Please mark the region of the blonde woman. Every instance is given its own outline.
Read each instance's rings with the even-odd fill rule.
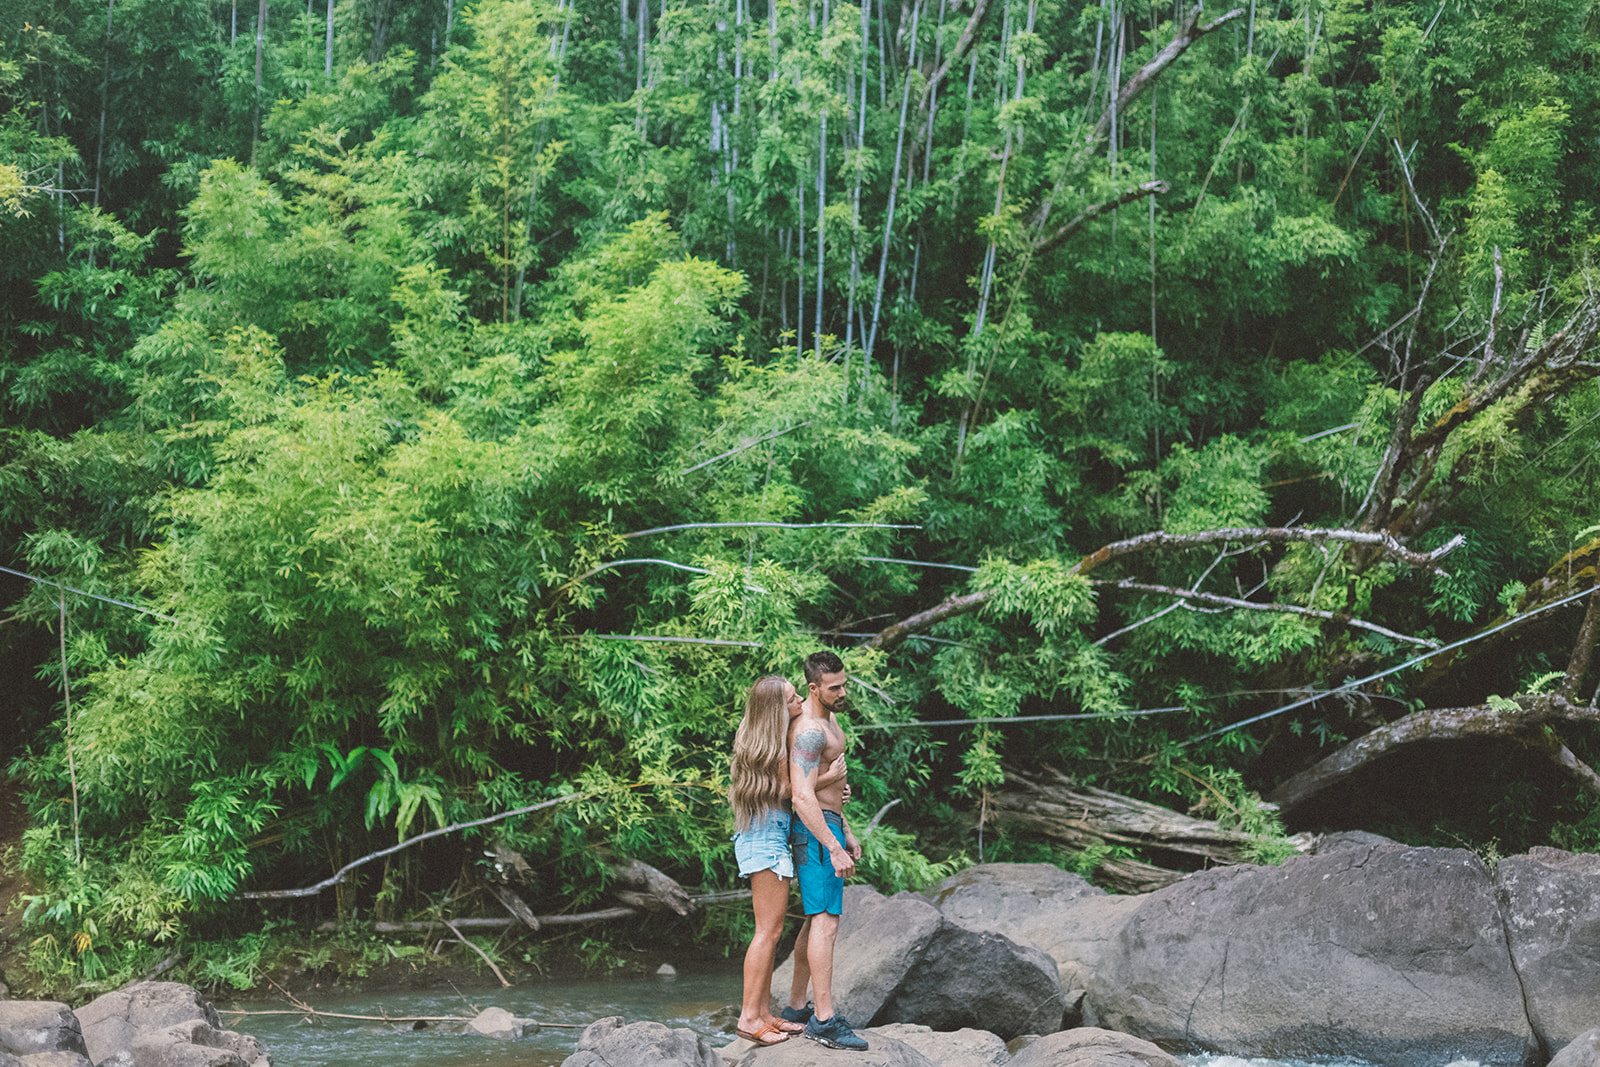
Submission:
[[[775,1018],[771,1012],[771,980],[777,945],[782,933],[788,899],[788,882],[795,874],[788,841],[790,823],[787,736],[790,718],[799,713],[802,703],[792,683],[778,675],[759,677],[747,695],[743,717],[736,734],[730,772],[729,800],[734,812],[736,831],[733,839],[741,877],[750,878],[756,928],[745,957],[743,998],[735,1033],[757,1045],[777,1044],[804,1026]],[[844,757],[838,758],[821,777],[831,782],[845,777]]]

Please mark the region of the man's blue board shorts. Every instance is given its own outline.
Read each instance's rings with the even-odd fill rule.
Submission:
[[[803,912],[808,916],[826,912],[836,916],[842,914],[842,894],[844,882],[834,870],[827,848],[810,831],[799,817],[792,819],[790,839],[797,880],[800,886]],[[823,814],[828,827],[841,847],[846,846],[842,814],[824,809]]]

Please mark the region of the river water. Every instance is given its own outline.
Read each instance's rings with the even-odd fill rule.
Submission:
[[[628,1022],[651,1020],[673,1027],[688,1027],[708,1037],[717,1048],[733,1040],[713,1020],[713,1014],[739,1000],[742,980],[734,964],[725,969],[663,977],[533,983],[509,989],[471,988],[380,994],[311,996],[313,1008],[354,1015],[423,1016],[470,1016],[493,1005],[548,1026],[518,1041],[503,1041],[460,1032],[461,1023],[438,1023],[416,1032],[408,1024],[321,1018],[309,1021],[297,1014],[247,1014],[223,1008],[222,1019],[226,1027],[255,1035],[269,1047],[275,1067],[457,1067],[464,1064],[497,1067],[556,1067],[571,1053],[584,1025],[613,1014]],[[1305,1063],[1216,1055],[1181,1057],[1189,1067],[1313,1067]],[[1478,1067],[1473,1061],[1431,1062],[1426,1060],[1376,1065],[1352,1059],[1320,1062],[1314,1067]],[[239,1002],[229,1007],[255,1012],[285,1010],[284,1002]]]
[[[469,988],[381,994],[310,995],[306,998],[317,1010],[355,1015],[422,1016],[474,1016],[480,1008],[501,1007],[519,1017],[550,1025],[516,1042],[460,1033],[461,1023],[437,1023],[417,1032],[407,1024],[281,1015],[241,1014],[233,1009],[276,1012],[289,1006],[281,1001],[239,1002],[220,1010],[225,1027],[254,1035],[267,1045],[275,1067],[456,1067],[462,1065],[553,1067],[571,1054],[584,1025],[613,1014],[628,1022],[651,1020],[673,1027],[687,1027],[707,1036],[718,1048],[734,1039],[712,1023],[712,1014],[740,999],[742,978],[733,964],[726,970],[661,977],[520,984],[513,988]]]

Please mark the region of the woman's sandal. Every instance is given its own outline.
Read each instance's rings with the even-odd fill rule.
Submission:
[[[765,1022],[753,1032],[740,1029],[735,1030],[736,1036],[749,1041],[756,1045],[767,1046],[778,1044],[788,1040],[789,1034],[771,1023]],[[771,1040],[764,1039],[768,1035],[776,1035]]]
[[[773,1027],[786,1034],[795,1034],[803,1032],[805,1028],[805,1024],[782,1019],[770,1021],[768,1025]]]

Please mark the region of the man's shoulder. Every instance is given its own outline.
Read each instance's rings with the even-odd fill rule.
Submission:
[[[826,731],[826,720],[818,716],[803,711],[795,716],[790,725],[790,739],[797,739],[810,730]]]

